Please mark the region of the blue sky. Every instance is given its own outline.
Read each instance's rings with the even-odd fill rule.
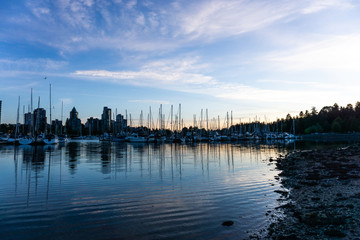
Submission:
[[[208,109],[210,118],[225,117],[227,111],[233,111],[234,122],[247,121],[256,117],[261,120],[274,120],[287,114],[295,115],[314,106],[318,108],[336,103],[343,105],[360,101],[360,27],[360,2],[348,0],[278,0],[274,1],[260,0],[151,1],[119,0],[108,1],[94,0],[9,1],[4,0],[0,10],[0,98],[3,102],[2,122],[12,123],[16,122],[17,98],[21,95],[21,111],[30,104],[30,88],[34,90],[34,104],[41,97],[41,107],[49,109],[49,84],[52,84],[53,118],[61,118],[61,102],[64,102],[64,118],[69,116],[70,111],[74,105],[84,123],[89,116],[100,117],[104,105],[124,114],[126,109],[133,119],[138,119],[142,109],[146,117],[150,105],[156,119],[159,105],[163,103],[163,111],[168,118],[172,103],[176,112],[181,102],[184,121],[191,123],[195,113],[199,120],[201,109]]]

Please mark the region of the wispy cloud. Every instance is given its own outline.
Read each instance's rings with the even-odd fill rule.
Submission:
[[[128,100],[128,102],[139,103],[144,103],[159,104],[170,104],[170,102],[161,100],[152,100],[146,99],[148,100],[144,99],[143,100],[139,99],[141,100]]]
[[[88,80],[97,81],[106,81],[111,83],[150,87],[154,87],[166,89],[179,90],[179,91],[190,88],[200,88],[204,85],[211,85],[217,82],[210,76],[199,73],[199,70],[205,67],[197,63],[195,59],[186,59],[178,60],[170,59],[172,60],[155,61],[145,65],[138,71],[119,71],[93,70],[77,71],[73,74],[76,76],[87,77]]]
[[[276,67],[277,69],[291,71],[318,70],[336,71],[340,70],[353,71],[359,71],[360,59],[360,35],[346,35],[342,36],[330,36],[325,40],[305,44],[305,45],[296,49],[276,52],[270,54],[258,60],[266,66]]]
[[[283,20],[321,11],[331,8],[351,8],[351,0],[295,1],[280,0],[274,1],[259,0],[255,1],[245,0],[240,1],[236,0],[219,1],[215,0],[190,1],[171,1],[158,4],[147,1],[141,2],[131,0],[125,1],[67,0],[27,2],[28,12],[20,11],[19,16],[5,15],[3,21],[4,27],[0,36],[2,40],[25,39],[54,47],[63,52],[71,52],[94,48],[105,48],[144,51],[171,50],[181,47],[194,41],[206,42],[210,40],[215,40],[259,30],[265,27]]]
[[[50,59],[44,58],[32,59],[28,58],[24,58],[22,59],[18,59],[14,60],[10,59],[0,59],[0,70],[7,71],[30,71],[28,72],[35,71],[57,70],[62,68],[67,65],[67,62],[63,61],[58,61]]]
[[[30,82],[32,83],[22,84],[8,84],[10,85],[4,84],[5,83],[0,84],[0,91],[2,91],[6,92],[11,91],[15,93],[17,91],[28,90],[33,87],[38,85],[38,82]]]
[[[77,71],[73,74],[83,80],[103,82],[126,85],[140,86],[156,88],[189,93],[208,95],[220,99],[237,100],[241,100],[257,102],[271,102],[278,103],[286,101],[291,102],[300,102],[302,103],[309,102],[309,104],[314,101],[314,97],[320,96],[324,99],[328,99],[336,93],[332,91],[323,92],[321,86],[318,88],[307,89],[301,90],[297,89],[291,90],[288,89],[284,90],[261,88],[243,84],[240,82],[228,82],[220,81],[209,75],[198,73],[199,69],[206,71],[206,65],[197,65],[196,60],[185,60],[179,61],[175,65],[173,60],[164,60],[149,63],[138,71],[126,72],[117,72],[101,70]],[[143,102],[149,100],[130,100],[134,102]]]
[[[311,1],[308,6],[303,9],[302,12],[302,13],[307,14],[311,14],[325,9],[328,8],[347,9],[353,7],[353,5],[350,1],[338,0],[318,0],[316,1]]]
[[[69,105],[67,104],[72,104],[73,102],[74,101],[70,98],[62,98],[58,100],[63,103]]]

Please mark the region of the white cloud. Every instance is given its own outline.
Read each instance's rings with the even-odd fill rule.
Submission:
[[[196,60],[185,59],[176,61],[172,60],[155,61],[145,65],[138,71],[115,71],[99,70],[77,71],[73,74],[84,80],[110,83],[115,84],[129,85],[156,88],[196,94],[205,94],[219,99],[238,100],[257,102],[267,102],[280,103],[287,102],[306,103],[310,104],[314,102],[314,98],[321,96],[322,99],[329,99],[336,94],[336,88],[328,90],[324,92],[320,85],[315,88],[301,90],[297,88],[282,90],[265,89],[243,84],[239,82],[226,82],[220,81],[209,75],[202,73],[206,69],[206,65],[199,65]],[[140,102],[145,100],[137,100]]]
[[[14,39],[26,39],[55,47],[60,51],[70,52],[93,48],[118,49],[127,49],[141,51],[155,51],[159,49],[173,50],[196,41],[205,42],[243,34],[265,28],[278,22],[300,17],[304,14],[313,13],[331,8],[346,9],[352,4],[349,0],[329,0],[315,1],[311,0],[297,1],[278,0],[274,1],[260,0],[256,1],[244,0],[232,0],[220,1],[214,0],[190,1],[176,1],[157,4],[138,4],[136,0],[124,1],[65,0],[58,0],[54,2],[36,2],[27,4],[28,9],[37,17],[23,13],[17,17],[13,15],[5,16],[3,21],[16,25],[10,29],[1,38]],[[20,23],[18,19],[24,19]]]
[[[68,105],[73,103],[73,100],[70,98],[62,98],[60,99],[59,100],[59,101],[64,103],[64,104]]]
[[[315,13],[324,9],[329,8],[345,9],[353,7],[354,6],[350,3],[352,2],[341,0],[319,0],[315,1],[310,1],[309,5],[302,10],[302,13],[306,14],[310,14]]]
[[[31,59],[27,58],[23,58],[21,59],[14,60],[8,59],[0,59],[0,70],[9,71],[37,71],[56,70],[60,69],[68,64],[64,61],[58,61],[45,58]]]
[[[80,76],[84,76],[94,81],[105,81],[120,84],[126,84],[138,86],[155,87],[166,89],[174,89],[172,90],[191,88],[198,88],[205,84],[210,85],[217,82],[211,77],[200,73],[197,71],[205,66],[197,64],[195,59],[190,59],[176,60],[170,59],[172,60],[160,61],[155,61],[145,65],[138,71],[118,71],[96,70],[76,71],[73,75]]]
[[[160,104],[170,104],[170,102],[161,100],[153,100],[146,99],[142,100],[128,100],[128,102],[139,103],[145,103]]]
[[[346,35],[344,36],[331,36],[326,40],[310,43],[296,49],[286,51],[282,51],[270,54],[259,60],[262,62],[281,70],[292,71],[317,70],[338,71],[359,71],[360,59],[360,35]]]
[[[15,85],[11,84],[0,84],[0,91],[8,92],[10,91],[15,92],[17,91],[28,90],[33,87],[38,85],[38,82],[30,82],[32,83],[22,84]]]

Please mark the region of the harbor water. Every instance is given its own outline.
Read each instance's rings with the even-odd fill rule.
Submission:
[[[279,195],[273,191],[280,189],[280,184],[274,178],[278,173],[274,165],[269,164],[268,159],[289,152],[288,148],[273,145],[213,144],[204,143],[195,145],[165,144],[160,145],[81,141],[52,146],[0,146],[0,239],[241,239],[247,237],[270,224],[270,217],[265,213],[277,206]],[[234,221],[233,226],[222,226],[223,221]]]

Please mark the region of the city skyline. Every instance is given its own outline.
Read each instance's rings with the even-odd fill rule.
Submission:
[[[125,109],[137,120],[142,110],[146,113],[151,106],[154,116],[161,103],[167,118],[170,111],[170,105],[174,105],[174,113],[181,102],[184,122],[192,123],[194,113],[199,120],[201,109],[209,109],[209,119],[219,116],[223,118],[232,111],[236,122],[257,118],[272,120],[285,117],[288,112],[293,116],[314,106],[318,109],[337,103],[342,107],[349,103],[354,105],[360,98],[356,96],[360,83],[357,79],[360,61],[360,32],[358,28],[360,21],[360,4],[355,1],[324,0],[314,1],[214,1],[133,1],[57,0],[59,1],[16,2],[6,1],[0,10],[3,20],[0,24],[0,99],[2,103],[1,123],[16,123],[18,96],[21,96],[21,116],[25,105],[26,113],[30,102],[30,88],[34,90],[34,110],[40,95],[41,99],[40,107],[49,110],[49,84],[52,84],[52,120],[61,118],[61,106],[64,102],[64,119],[75,105],[83,124],[90,117],[100,118],[104,105],[125,116]]]

